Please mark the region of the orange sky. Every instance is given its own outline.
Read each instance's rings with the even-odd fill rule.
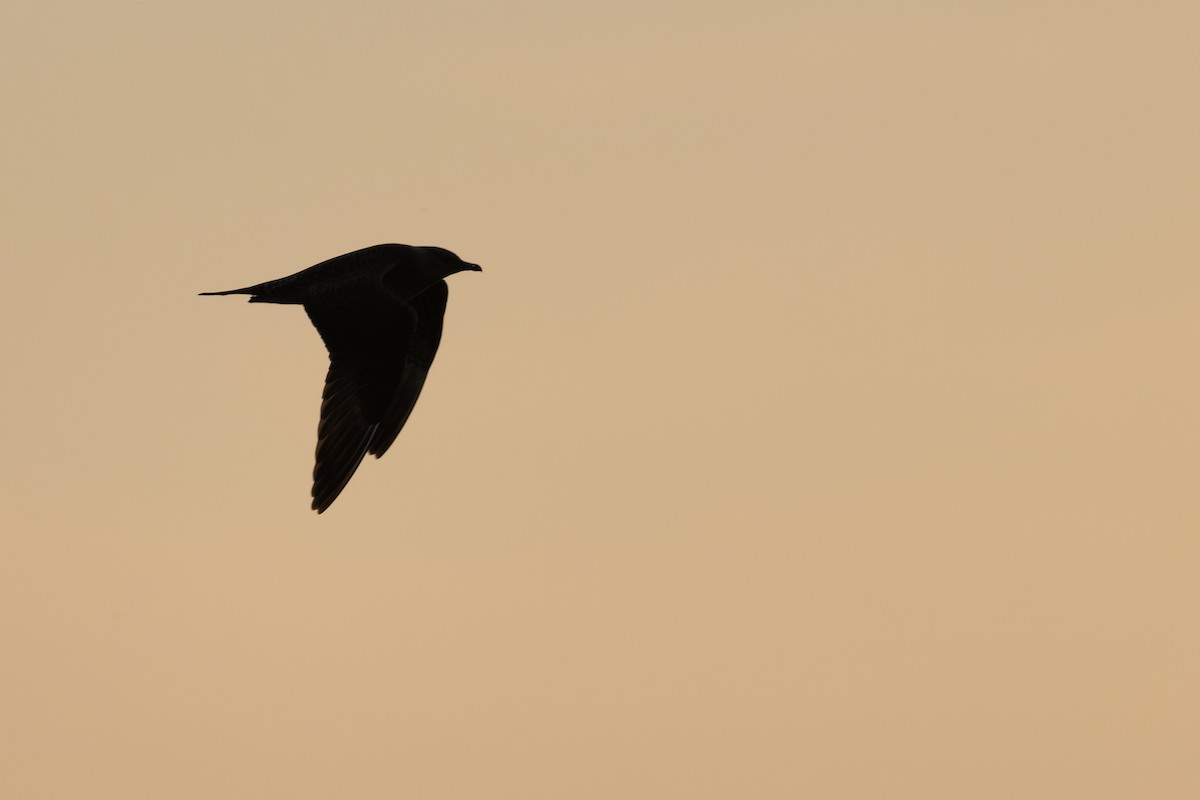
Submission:
[[[1200,292],[1197,7],[1192,3],[695,2],[559,3],[66,3],[9,3],[0,13],[5,290],[0,301],[4,511],[0,539],[0,796],[18,798],[755,798],[1189,798],[1199,795],[1200,641],[1197,631]],[[286,275],[342,252],[385,241],[445,245],[486,271],[453,276],[443,347],[411,422],[386,458],[368,462],[325,516],[307,508],[325,351],[301,310],[194,296]]]

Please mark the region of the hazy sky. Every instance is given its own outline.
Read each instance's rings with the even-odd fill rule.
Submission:
[[[1189,798],[1200,796],[1200,492],[1200,276],[1196,221],[1200,212],[1200,6],[1193,2],[789,2],[99,3],[15,1],[0,8],[3,267],[0,569],[0,796],[16,798],[547,798],[864,798]],[[385,459],[366,463],[328,514],[312,514],[307,497],[326,352],[301,310],[195,296],[286,275],[341,252],[387,241],[447,246],[486,271],[454,276],[442,349],[412,420]]]

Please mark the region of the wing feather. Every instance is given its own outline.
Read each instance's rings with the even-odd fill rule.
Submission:
[[[377,280],[346,284],[305,302],[304,307],[326,345],[331,360],[322,397],[313,480],[313,508],[319,512],[326,510],[343,490],[373,442],[403,382],[408,353],[418,321],[415,309],[384,290]]]
[[[407,421],[417,401],[439,346],[442,333],[443,320],[448,296],[448,289],[445,280],[441,280],[410,300],[409,304],[416,313],[416,323],[407,352],[399,384],[391,402],[382,418],[377,432],[369,446],[369,452],[379,458],[388,450]]]

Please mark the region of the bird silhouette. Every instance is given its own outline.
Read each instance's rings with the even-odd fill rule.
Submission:
[[[326,346],[330,359],[321,403],[312,491],[312,508],[322,514],[338,497],[368,452],[380,458],[395,440],[414,407],[439,346],[448,293],[445,277],[464,270],[482,271],[478,265],[467,263],[445,248],[381,244],[332,258],[287,277],[236,290],[200,293],[204,295],[250,295],[249,302],[302,305]]]

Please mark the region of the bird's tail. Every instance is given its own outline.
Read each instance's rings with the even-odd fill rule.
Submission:
[[[286,291],[290,286],[285,279],[274,281],[270,281],[249,287],[224,291],[199,293],[203,296],[250,295],[249,303],[276,303],[287,304],[302,303],[301,299],[291,296],[290,292]]]
[[[239,294],[247,294],[254,295],[255,291],[254,287],[248,287],[246,288],[214,292],[203,292],[198,294],[201,296],[219,296]]]

